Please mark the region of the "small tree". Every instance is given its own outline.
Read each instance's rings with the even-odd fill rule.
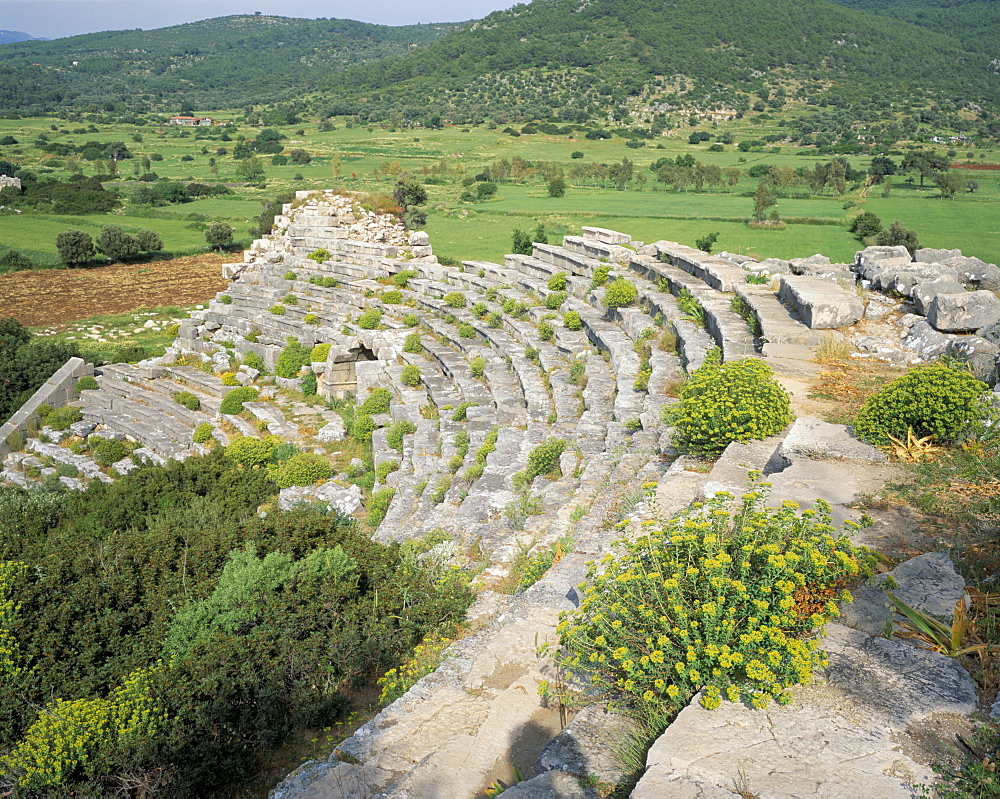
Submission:
[[[32,269],[34,265],[31,260],[15,249],[11,249],[0,254],[0,273],[19,271]]]
[[[136,237],[140,247],[143,251],[150,252],[157,252],[163,249],[163,242],[159,235],[154,231],[143,229],[138,232]]]
[[[217,222],[210,226],[205,232],[205,237],[206,241],[212,249],[217,250],[227,249],[233,245],[233,230],[227,223]]]
[[[555,177],[548,182],[548,194],[550,197],[557,198],[565,195],[566,187],[566,181],[561,177]]]
[[[403,175],[398,180],[393,191],[393,198],[403,209],[403,220],[407,227],[413,228],[422,226],[426,221],[427,216],[426,212],[416,207],[427,201],[426,189],[410,175]]]
[[[777,205],[777,200],[768,181],[762,178],[759,181],[754,197],[753,220],[757,222],[761,222],[765,219],[768,209],[773,206]]]
[[[236,166],[236,175],[242,180],[247,183],[257,183],[264,179],[265,175],[263,164],[257,156],[251,156]]]
[[[122,227],[115,225],[103,226],[95,242],[97,248],[113,261],[124,261],[138,255],[141,250],[138,240],[124,231]]]
[[[882,232],[883,226],[879,217],[870,211],[864,211],[852,220],[849,230],[860,240],[863,241],[867,238],[875,236]]]
[[[956,193],[967,191],[968,181],[956,172],[948,171],[946,172],[940,172],[933,175],[934,182],[940,191],[943,198],[953,199]]]
[[[920,247],[915,231],[909,229],[902,225],[901,221],[896,220],[891,223],[889,228],[880,232],[876,239],[876,244],[880,246],[896,246],[900,245],[905,246],[911,255]]]
[[[95,252],[93,241],[90,235],[80,230],[71,229],[57,235],[56,244],[60,259],[67,265],[78,266],[80,262],[85,261],[92,257]]]
[[[710,254],[713,247],[718,238],[718,232],[713,232],[695,240],[695,244],[698,249]]]
[[[512,253],[519,254],[530,255],[532,252],[532,243],[530,234],[516,227],[512,234]]]

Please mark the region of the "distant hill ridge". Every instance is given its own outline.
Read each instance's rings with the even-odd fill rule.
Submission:
[[[630,98],[642,97],[668,106],[694,102],[732,107],[748,92],[793,85],[796,91],[864,100],[877,93],[920,102],[950,101],[990,108],[1000,106],[1000,81],[978,28],[948,32],[947,8],[973,24],[968,8],[997,4],[956,0],[839,0],[671,0],[536,0],[470,23],[390,27],[343,20],[304,20],[272,16],[234,16],[149,31],[105,32],[45,42],[20,42],[0,51],[0,108],[32,111],[115,101],[162,112],[182,99],[205,108],[283,102],[330,113],[363,113],[422,120],[435,117],[472,122],[485,118],[520,120],[557,116],[577,121],[623,111]],[[908,13],[923,3],[928,14]]]
[[[19,31],[0,30],[0,45],[23,41],[49,41],[49,39],[41,37],[34,37],[26,33]]]

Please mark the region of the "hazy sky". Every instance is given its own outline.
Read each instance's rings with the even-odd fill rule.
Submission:
[[[0,0],[0,29],[20,31],[36,37],[56,38],[97,31],[141,28],[150,29],[216,17],[257,12],[303,18],[344,18],[383,24],[398,25],[432,22],[452,22],[480,18],[491,11],[512,6],[517,0],[417,0],[378,2],[351,2],[347,0],[205,0]]]

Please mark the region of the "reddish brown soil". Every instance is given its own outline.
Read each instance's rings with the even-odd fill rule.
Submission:
[[[228,284],[221,276],[221,264],[234,260],[232,254],[204,254],[165,261],[137,264],[120,264],[82,269],[27,271],[0,275],[0,317],[13,316],[27,326],[57,326],[87,317],[131,312],[143,308],[203,303]]]

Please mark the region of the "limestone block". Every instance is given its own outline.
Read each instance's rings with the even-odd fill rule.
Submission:
[[[790,260],[790,267],[793,274],[810,274],[807,268],[819,266],[828,266],[832,263],[829,257],[820,254],[816,254],[805,258],[795,258]]]
[[[949,259],[962,256],[962,251],[959,249],[948,249],[920,248],[914,254],[914,261],[922,263],[935,263],[939,264],[943,263]]]
[[[408,238],[408,242],[410,246],[418,247],[419,246],[426,246],[430,244],[429,235],[424,231],[412,231]]]
[[[631,237],[627,234],[603,228],[587,226],[583,226],[582,231],[584,238],[595,240],[604,244],[615,245],[626,245],[631,243]]]
[[[918,353],[923,360],[931,360],[945,353],[948,349],[952,341],[952,336],[937,331],[924,319],[919,319],[910,326],[902,341],[903,345],[906,349]]]
[[[322,443],[327,443],[342,440],[346,437],[346,431],[342,420],[338,417],[327,422],[325,426],[318,431],[317,440]]]
[[[990,291],[984,290],[949,294],[941,293],[936,295],[930,304],[927,315],[928,320],[937,330],[947,332],[963,332],[976,330],[1000,321],[1000,299]]]
[[[535,762],[536,769],[541,772],[561,771],[580,776],[590,775],[605,783],[618,784],[627,776],[616,756],[617,744],[638,730],[635,721],[626,716],[609,712],[600,706],[592,705],[585,708],[556,736],[542,750]]]
[[[233,280],[243,272],[246,266],[246,263],[232,263],[222,265],[222,277],[227,280]]]
[[[916,282],[910,293],[919,314],[927,315],[932,301],[939,294],[958,294],[964,292],[964,287],[958,280],[949,276]]]
[[[864,310],[861,300],[854,292],[842,289],[822,279],[808,276],[782,276],[779,299],[794,308],[810,329],[829,329],[843,327],[853,324],[862,318]]]
[[[958,256],[947,260],[946,265],[957,270],[960,279],[966,285],[973,288],[994,291],[1000,291],[1000,270],[996,265],[988,264],[977,258],[971,257]]]
[[[818,458],[869,461],[883,463],[887,461],[886,455],[876,448],[855,438],[844,425],[833,424],[809,417],[799,417],[795,421],[779,447],[779,455],[786,461],[790,463],[800,458]]]
[[[554,771],[549,771],[527,780],[521,782],[506,789],[502,794],[511,799],[596,799],[600,795],[592,789],[582,787],[578,779],[570,774]]]

